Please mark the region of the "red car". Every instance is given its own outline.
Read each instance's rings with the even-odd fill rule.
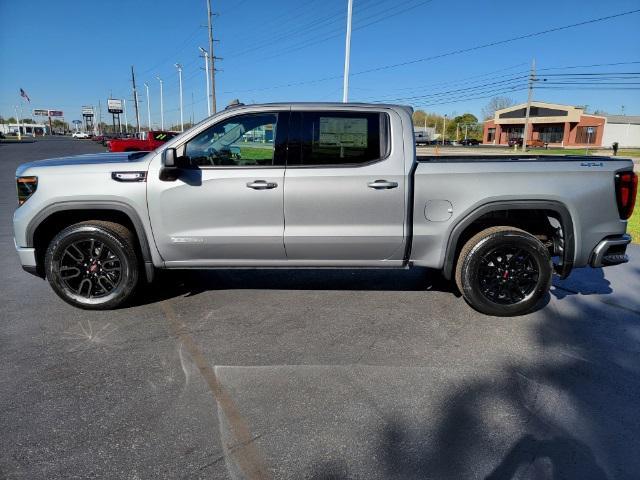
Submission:
[[[113,139],[107,142],[107,147],[110,152],[122,152],[145,151],[150,151],[155,149],[178,134],[177,132],[161,131],[152,131],[150,132],[141,132],[142,138],[121,138]]]

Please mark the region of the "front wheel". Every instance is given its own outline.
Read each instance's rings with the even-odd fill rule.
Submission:
[[[95,220],[72,225],[62,230],[51,242],[45,255],[45,270],[49,283],[58,296],[70,304],[84,309],[101,310],[116,308],[124,303],[131,295],[137,286],[139,275],[139,265],[133,234],[125,227],[116,223]]]
[[[550,289],[553,270],[552,261],[548,250],[536,237],[521,229],[507,226],[500,226],[485,229],[469,239],[462,249],[458,258],[455,278],[458,288],[467,302],[475,309],[486,314],[498,316],[512,316],[525,314],[534,309]]]

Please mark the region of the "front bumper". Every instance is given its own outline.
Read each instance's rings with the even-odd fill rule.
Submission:
[[[625,235],[607,238],[603,240],[596,246],[591,255],[590,265],[595,268],[616,265],[628,262],[629,258],[626,252],[627,245],[631,242],[631,236],[626,234]]]
[[[35,250],[35,248],[22,247],[18,247],[14,240],[15,247],[21,264],[24,270],[35,275],[40,276],[38,272]]]

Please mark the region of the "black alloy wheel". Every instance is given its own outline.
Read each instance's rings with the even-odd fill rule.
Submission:
[[[120,258],[103,242],[92,237],[73,242],[66,247],[61,255],[58,270],[63,285],[72,292],[88,299],[104,297],[116,289],[122,278],[122,267]]]
[[[539,276],[539,270],[536,262],[531,253],[521,247],[505,245],[497,247],[482,257],[478,273],[478,279],[480,291],[489,301],[505,305],[511,305],[525,300],[534,293]]]
[[[135,237],[125,226],[116,223],[94,220],[71,225],[58,233],[50,243],[45,256],[45,274],[52,288],[63,300],[75,306],[85,309],[111,309],[121,306],[132,294],[137,286],[139,275],[139,262],[135,246]]]
[[[475,309],[486,314],[498,316],[514,316],[528,313],[537,307],[550,289],[553,271],[551,256],[547,248],[534,236],[523,230],[508,226],[498,226],[485,229],[468,240],[463,247],[458,258],[455,275],[456,284],[466,301]]]

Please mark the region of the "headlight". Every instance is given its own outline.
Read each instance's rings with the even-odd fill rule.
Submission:
[[[29,197],[36,191],[38,182],[38,178],[34,176],[27,176],[23,177],[16,177],[17,187],[18,201],[19,205],[21,205],[28,200]]]

